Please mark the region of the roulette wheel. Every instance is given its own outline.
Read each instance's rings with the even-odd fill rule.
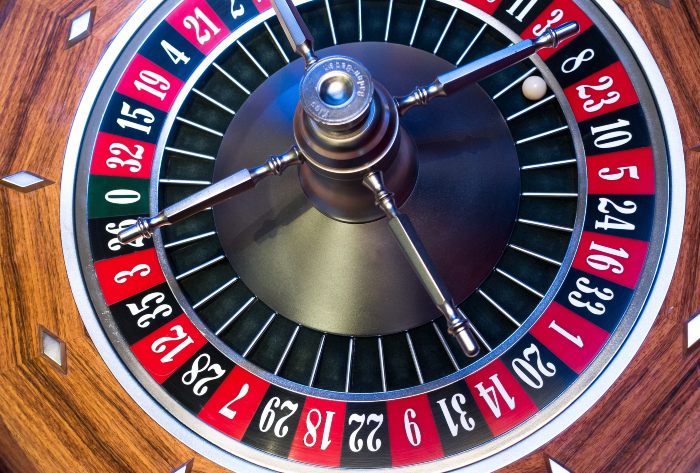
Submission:
[[[698,471],[700,458],[691,436],[698,419],[697,311],[694,154],[699,13],[691,2],[614,2],[607,0],[329,0],[322,1],[180,0],[55,4],[38,0],[3,4],[0,16],[7,44],[37,35],[27,48],[9,49],[4,68],[7,134],[3,140],[3,380],[7,399],[0,418],[1,466],[9,471],[96,471],[454,471]]]

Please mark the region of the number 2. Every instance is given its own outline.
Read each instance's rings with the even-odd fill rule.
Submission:
[[[240,5],[236,8],[235,6],[236,0],[230,0],[230,12],[233,19],[235,19],[241,16],[245,13],[245,9],[243,5]]]

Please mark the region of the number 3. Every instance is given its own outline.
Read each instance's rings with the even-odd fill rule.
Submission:
[[[539,25],[539,24],[534,27],[532,31],[535,36],[538,36],[545,32],[545,30],[561,20],[563,18],[564,14],[563,10],[559,9],[554,9],[551,14],[551,19],[547,20],[545,26]]]
[[[121,271],[117,273],[114,277],[114,281],[119,284],[125,283],[128,279],[137,275],[141,277],[145,277],[149,275],[151,271],[149,266],[145,264],[140,264],[129,270]]]

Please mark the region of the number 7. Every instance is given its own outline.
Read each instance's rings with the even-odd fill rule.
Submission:
[[[245,396],[246,396],[249,391],[249,384],[247,383],[241,387],[241,389],[235,398],[230,401],[219,410],[219,414],[220,414],[229,419],[233,420],[237,412],[230,409],[231,405]]]

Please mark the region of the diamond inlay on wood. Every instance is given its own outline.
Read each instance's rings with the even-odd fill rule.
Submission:
[[[0,184],[4,185],[15,190],[26,193],[31,192],[46,186],[53,184],[53,182],[39,175],[26,171],[21,171],[14,174],[0,178]]]
[[[68,33],[66,44],[66,50],[89,36],[92,30],[96,9],[93,7],[74,18],[71,23]]]
[[[700,345],[700,313],[696,313],[687,323],[685,335],[686,335],[686,349],[689,351],[699,347]]]
[[[192,459],[175,468],[171,473],[191,473],[194,460],[195,459]]]
[[[557,462],[550,458],[548,458],[548,468],[550,472],[551,473],[572,473],[567,469],[561,465]]]
[[[42,356],[50,361],[54,367],[64,374],[67,374],[67,361],[66,346],[65,342],[49,331],[44,326],[39,326],[39,331],[40,351]]]

